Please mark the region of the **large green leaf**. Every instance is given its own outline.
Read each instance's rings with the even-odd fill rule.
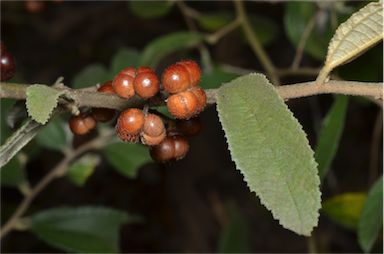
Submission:
[[[27,88],[26,93],[27,96],[26,101],[26,105],[28,112],[29,116],[30,116],[37,122],[41,124],[45,124],[47,122],[56,106],[57,106],[59,97],[65,93],[65,90],[58,90],[48,86],[35,84],[37,85],[32,85]]]
[[[275,89],[262,74],[250,74],[236,79],[220,88],[217,98],[217,109],[227,140],[232,157],[238,169],[242,172],[250,190],[255,192],[259,196],[261,201],[272,213],[275,219],[279,219],[281,226],[303,235],[309,235],[318,222],[320,203],[319,179],[313,154],[301,126],[279,96]]]
[[[173,52],[183,49],[194,47],[201,42],[202,42],[203,38],[199,33],[191,32],[178,32],[176,33],[168,34],[164,36],[158,38],[154,40],[149,44],[145,48],[142,54],[140,61],[140,65],[148,65],[156,68],[157,63],[165,56]]]
[[[100,64],[93,64],[86,67],[79,73],[74,77],[72,86],[74,87],[72,88],[82,88],[86,87],[93,86],[99,83],[103,83],[111,79],[113,77],[112,76],[104,66]]]
[[[343,193],[345,194],[338,195],[327,200],[323,204],[323,212],[329,216],[332,220],[348,228],[352,229],[356,229],[358,222],[359,218],[361,214],[364,202],[366,198],[366,193]]]
[[[43,240],[52,245],[64,250],[71,252],[96,253],[114,253],[118,252],[118,243],[119,229],[121,225],[127,222],[129,218],[127,214],[113,209],[102,207],[80,207],[78,208],[57,208],[43,211],[31,216],[28,221],[31,231]]]
[[[65,132],[63,128],[63,122],[59,117],[55,119],[54,119],[47,124],[38,134],[36,137],[37,142],[41,145],[50,149],[59,150],[57,151],[62,151],[66,143],[66,136]]]
[[[165,15],[169,12],[172,7],[173,3],[172,1],[167,1],[163,0],[161,1],[157,0],[159,1],[130,1],[129,3],[131,11],[137,16],[143,18],[156,18],[161,17]]]
[[[383,226],[383,178],[381,177],[374,185],[368,194],[368,196],[364,204],[363,210],[358,224],[358,240],[361,247],[365,252],[369,252],[372,248]]]
[[[322,180],[325,177],[327,173],[331,163],[336,153],[340,140],[343,131],[345,119],[348,103],[348,97],[343,95],[338,95],[323,122],[323,125],[319,137],[317,146],[315,150],[315,159],[318,164],[319,175]]]
[[[297,47],[307,26],[312,18],[316,15],[316,2],[293,1],[287,3],[284,16],[284,24],[286,33],[290,41]],[[305,46],[304,51],[313,57],[319,60],[324,60],[327,52],[328,44],[332,36],[333,32],[330,23],[329,15],[322,13],[324,18],[321,23],[317,23],[318,19],[317,19],[313,29],[309,36]]]
[[[248,253],[250,247],[249,230],[247,222],[245,217],[241,213],[234,203],[228,203],[226,211],[227,211],[229,221],[224,227],[220,235],[218,246],[218,253]]]
[[[147,162],[152,161],[149,155],[148,148],[138,144],[124,143],[115,143],[107,146],[104,150],[105,155],[108,160],[117,171],[126,176],[130,178],[136,177],[138,170],[141,166]]]
[[[121,71],[123,69],[130,66],[136,67],[138,64],[139,58],[139,54],[137,50],[125,48],[121,48],[114,56],[111,63],[111,72],[114,76],[115,75]]]

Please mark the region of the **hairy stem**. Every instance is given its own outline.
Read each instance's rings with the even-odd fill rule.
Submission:
[[[7,222],[2,227],[0,233],[0,239],[16,228],[19,223],[21,218],[27,210],[32,202],[39,193],[43,190],[55,179],[64,176],[72,160],[81,154],[89,150],[93,149],[97,149],[103,146],[110,139],[111,135],[109,133],[108,135],[100,136],[80,146],[74,150],[67,153],[61,162],[58,164],[33,187],[24,198],[16,210]]]
[[[235,6],[237,17],[239,20],[244,31],[246,37],[251,47],[255,54],[259,59],[261,64],[266,71],[268,76],[271,80],[274,85],[279,85],[280,83],[279,78],[276,72],[275,68],[269,57],[264,50],[257,36],[253,30],[251,25],[246,14],[244,5],[242,0],[235,0]]]

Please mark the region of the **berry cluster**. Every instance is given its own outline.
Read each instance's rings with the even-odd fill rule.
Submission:
[[[204,90],[197,86],[201,77],[201,71],[198,65],[193,61],[181,61],[167,68],[162,75],[162,82],[165,90],[171,94],[167,101],[167,106],[169,111],[175,118],[182,119],[188,119],[200,113],[205,107],[207,98]]]
[[[0,42],[0,65],[1,77],[1,81],[6,81],[12,78],[15,72],[15,62],[12,56],[7,50],[3,42]]]
[[[166,101],[168,110],[176,119],[182,119],[175,121],[165,117],[161,117],[156,114],[148,113],[147,105],[144,110],[134,108],[130,108],[121,112],[117,119],[117,122],[115,127],[117,136],[123,141],[135,143],[141,141],[141,143],[150,147],[152,158],[158,161],[163,162],[171,160],[177,160],[183,158],[189,149],[188,140],[183,136],[191,136],[195,135],[199,132],[201,127],[199,122],[194,117],[202,111],[206,104],[206,95],[204,90],[198,86],[201,76],[201,71],[198,65],[192,60],[182,61],[170,66],[165,70],[162,76],[162,83],[164,91],[170,94]],[[159,80],[153,69],[149,67],[138,67],[140,68],[127,67],[118,73],[112,81],[108,81],[98,88],[98,92],[116,94],[122,98],[129,99],[136,95],[146,100],[150,99],[159,93],[161,89]],[[103,122],[107,122],[113,119],[115,114],[115,110],[103,108],[94,108],[90,112],[81,114],[70,119],[69,124],[71,131],[78,135],[82,135],[86,134],[96,126],[96,121]]]

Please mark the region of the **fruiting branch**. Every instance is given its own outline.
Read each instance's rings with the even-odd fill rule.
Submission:
[[[286,100],[294,98],[298,98],[320,94],[339,94],[363,96],[367,96],[382,100],[383,98],[383,85],[381,82],[377,83],[373,83],[352,81],[340,81],[332,80],[322,85],[318,85],[314,82],[307,82],[276,87],[277,90],[281,97]],[[136,96],[128,100],[123,99],[116,95],[97,92],[87,91],[80,89],[73,89],[65,87],[55,88],[56,89],[67,89],[69,97],[73,99],[73,103],[80,107],[108,108],[121,110],[130,107],[142,107],[146,102]],[[26,99],[26,90],[29,85],[27,84],[5,83],[0,83],[0,98]],[[216,96],[218,89],[207,89],[207,103],[212,104],[216,103]],[[164,105],[164,101],[160,99],[152,98],[149,103],[152,106]],[[159,96],[166,96],[164,93]]]

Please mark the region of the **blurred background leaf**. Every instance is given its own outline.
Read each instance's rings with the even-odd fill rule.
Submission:
[[[230,81],[237,77],[238,77],[238,75],[225,71],[224,69],[219,66],[214,66],[213,70],[211,72],[203,74],[201,79],[200,86],[205,89],[208,89],[219,88],[222,84]]]
[[[66,135],[63,127],[64,123],[64,121],[59,117],[57,117],[53,119],[36,135],[36,140],[38,144],[49,149],[53,149],[55,150],[62,151],[64,148],[66,144]]]
[[[6,164],[6,165],[1,168],[1,178],[0,176],[1,182],[1,186],[4,186],[15,187],[19,185],[24,182],[26,178],[24,170],[17,156],[13,158]]]
[[[112,75],[116,75],[123,69],[130,66],[137,67],[138,67],[139,57],[139,53],[137,50],[128,48],[120,48],[113,57],[111,63],[111,69],[110,71]]]
[[[147,19],[158,18],[166,15],[171,9],[174,3],[173,1],[167,1],[163,0],[163,1],[159,0],[161,1],[129,1],[129,7],[133,14],[139,17]]]
[[[100,162],[101,160],[99,155],[91,154],[85,154],[71,164],[68,170],[67,175],[71,182],[80,187],[84,185],[87,180],[93,173],[95,169]]]
[[[91,64],[86,67],[75,76],[72,83],[72,87],[75,88],[82,88],[90,86],[93,86],[99,83],[103,83],[107,81],[112,79],[112,76],[104,66],[100,64]]]

